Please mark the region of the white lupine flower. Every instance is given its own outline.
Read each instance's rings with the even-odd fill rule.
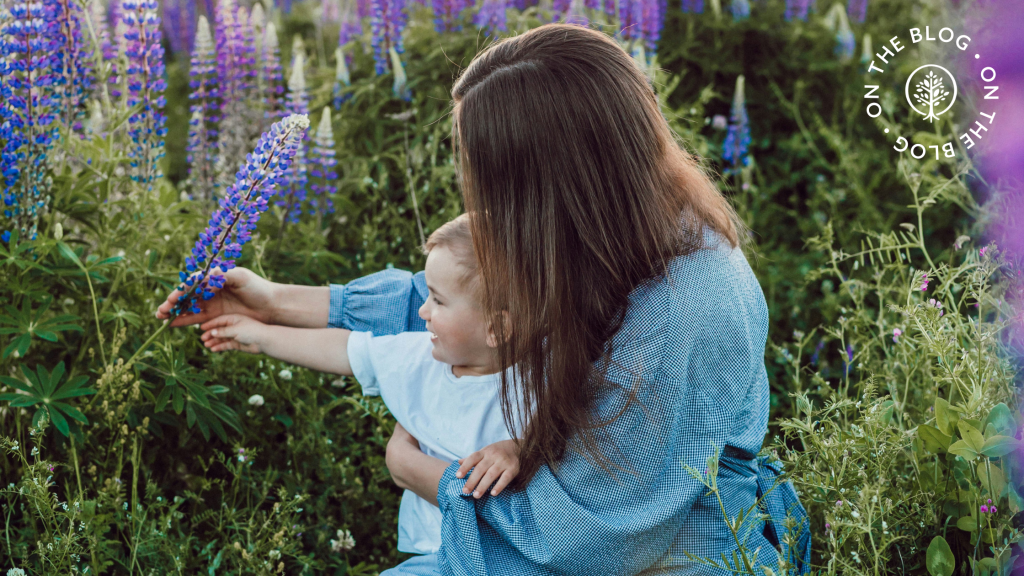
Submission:
[[[265,401],[263,395],[255,394],[248,399],[248,403],[253,406],[259,407],[263,405]]]
[[[18,568],[12,568],[7,571],[7,576],[26,576],[26,572],[22,569]]]
[[[349,531],[339,529],[337,532],[337,540],[331,539],[330,543],[332,550],[337,553],[353,549],[355,545],[355,540]]]

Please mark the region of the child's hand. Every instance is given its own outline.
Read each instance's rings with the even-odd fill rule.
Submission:
[[[202,324],[201,328],[204,332],[201,337],[205,346],[215,352],[231,350],[239,350],[251,353],[261,353],[265,344],[264,339],[268,331],[268,326],[247,316],[239,314],[224,314]]]
[[[460,467],[456,474],[456,478],[462,478],[471,468],[473,471],[463,488],[464,495],[472,492],[474,497],[480,499],[485,491],[493,482],[494,486],[490,495],[497,496],[515,477],[519,471],[519,463],[515,440],[503,440],[487,446],[463,459],[459,459]]]

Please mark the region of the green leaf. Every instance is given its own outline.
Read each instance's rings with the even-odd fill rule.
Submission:
[[[58,241],[57,245],[58,249],[63,256],[73,262],[79,267],[84,269],[84,266],[81,261],[77,254],[68,246],[63,241]]]
[[[958,519],[956,524],[959,529],[969,532],[973,532],[977,530],[977,518],[970,516],[963,516]]]
[[[287,415],[283,414],[278,414],[274,416],[274,419],[279,421],[287,428],[292,426],[293,422],[292,418]]]
[[[158,412],[162,411],[171,397],[173,390],[172,386],[165,386],[160,393],[155,401],[154,412]]]
[[[1012,436],[1015,429],[1016,425],[1012,412],[1005,403],[1001,403],[993,407],[985,420],[985,425],[986,429],[989,424],[994,425],[998,432],[1004,435]]]
[[[951,436],[954,434],[956,424],[959,419],[959,414],[952,410],[948,402],[937,396],[934,406],[938,428],[941,431],[945,434]]]
[[[11,407],[26,407],[34,405],[41,402],[40,399],[33,396],[19,395],[19,398],[11,402]]]
[[[926,425],[918,425],[918,435],[921,439],[925,447],[929,452],[938,453],[945,452],[949,447],[952,440],[951,436],[944,434],[938,429],[932,426]]]
[[[952,576],[955,569],[955,560],[952,551],[945,539],[941,536],[936,536],[932,540],[927,550],[926,561],[926,566],[928,571],[931,576]]]
[[[46,395],[51,397],[57,389],[59,383],[65,373],[65,366],[62,360],[54,369],[49,377]]]
[[[959,421],[958,426],[962,439],[972,449],[976,452],[981,452],[985,442],[984,437],[978,429],[965,421]]]
[[[59,410],[52,406],[48,406],[48,412],[52,421],[57,429],[66,437],[69,436],[70,431],[67,420],[65,418],[60,412]]]
[[[88,420],[86,416],[76,408],[66,403],[60,402],[55,402],[51,405],[61,410],[73,419],[84,424],[89,424]]]
[[[26,383],[20,380],[7,376],[0,376],[0,381],[4,384],[18,389],[30,393],[34,393],[34,389]]]
[[[996,435],[986,440],[980,453],[988,457],[1002,457],[1014,451],[1017,447],[1018,443],[1016,439],[1012,437],[1000,435]]]
[[[978,452],[972,448],[963,440],[959,440],[954,443],[948,448],[948,452],[962,457],[967,460],[973,460],[977,458]]]

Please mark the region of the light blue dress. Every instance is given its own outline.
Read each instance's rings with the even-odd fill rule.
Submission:
[[[789,481],[772,489],[782,465],[753,456],[761,449],[768,428],[769,390],[764,358],[769,316],[763,293],[742,251],[730,247],[711,231],[705,235],[713,247],[673,259],[665,276],[643,283],[632,292],[624,323],[612,340],[615,367],[608,377],[628,391],[640,377],[638,400],[607,428],[599,446],[626,470],[611,476],[570,448],[555,472],[544,464],[524,490],[476,499],[462,495],[463,479],[456,479],[457,462],[448,467],[439,483],[438,502],[443,515],[442,546],[436,555],[419,556],[385,573],[389,576],[452,575],[538,575],[731,574],[687,559],[683,552],[720,561],[722,552],[730,559],[736,545],[715,496],[684,470],[684,463],[702,472],[715,448],[723,450],[717,482],[730,519],[751,507],[761,495],[768,523],[753,519],[739,535],[749,551],[759,550],[756,565],[777,569],[779,554],[798,564],[801,575],[810,569],[810,531],[806,514]],[[384,334],[426,329],[416,311],[428,295],[423,275],[390,268],[343,285],[331,285],[330,326]],[[627,394],[620,387],[599,394],[596,410],[602,419],[619,411]],[[794,548],[782,543],[787,512],[796,522]]]

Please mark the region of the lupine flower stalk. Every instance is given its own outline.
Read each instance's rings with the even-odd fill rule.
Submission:
[[[126,53],[128,64],[126,75],[128,79],[128,106],[141,106],[141,110],[129,117],[129,132],[135,145],[134,150],[130,152],[131,164],[134,169],[133,180],[150,187],[155,179],[160,176],[158,162],[164,154],[165,117],[161,110],[166,104],[164,93],[166,87],[163,49],[161,43],[160,19],[157,15],[158,4],[156,0],[124,0],[122,20],[126,28],[125,38],[128,42]]]
[[[791,21],[795,18],[804,21],[808,19],[809,10],[815,0],[786,0],[785,20]]]
[[[641,19],[641,36],[644,41],[648,52],[652,54],[656,52],[657,47],[664,20],[664,8],[661,0],[642,0]]]
[[[732,0],[730,8],[734,21],[739,21],[748,18],[750,15],[750,5],[749,0]]]
[[[339,46],[343,46],[355,37],[362,34],[362,26],[358,15],[353,8],[349,0],[342,11],[339,35]]]
[[[647,0],[619,0],[618,8],[619,12],[619,25],[623,39],[630,40],[635,40],[642,37],[643,3]]]
[[[585,9],[585,4],[584,0],[571,0],[569,9],[565,17],[565,23],[569,24],[573,24],[586,27],[589,23],[589,19],[586,14]]]
[[[507,30],[507,17],[506,13],[507,5],[507,0],[483,0],[481,7],[476,15],[474,19],[474,24],[488,34],[493,34],[499,31],[503,32]]]
[[[268,22],[265,27],[262,40],[260,44],[261,52],[259,59],[257,82],[260,101],[264,103],[264,125],[270,125],[282,115],[282,97],[284,93],[282,67],[280,61],[279,42],[276,27],[273,22]]]
[[[835,32],[836,38],[835,54],[840,57],[840,60],[845,63],[852,59],[856,46],[856,41],[848,22],[846,12],[840,4],[835,4],[827,13],[825,19],[825,23],[827,27]]]
[[[57,20],[58,41],[60,46],[55,64],[55,79],[63,123],[68,129],[81,128],[80,123],[76,126],[85,109],[84,104],[85,95],[92,89],[92,70],[90,64],[92,54],[82,36],[82,23],[85,16],[83,10],[76,0],[57,0],[60,11]]]
[[[261,214],[269,208],[268,200],[301,146],[302,137],[309,125],[308,115],[292,115],[272,125],[269,131],[261,136],[255,148],[235,175],[235,181],[229,186],[195,245],[190,256],[186,258],[185,270],[179,273],[181,283],[179,288],[185,293],[179,297],[173,311],[174,315],[188,312],[199,313],[199,300],[207,300],[215,294],[211,289],[224,287],[225,280],[223,274],[235,266],[234,259],[241,256],[242,246],[250,240]]]
[[[682,0],[682,12],[687,13],[702,14],[704,10],[704,0]]]
[[[371,0],[355,0],[356,4],[357,12],[359,19],[370,17],[372,11]]]
[[[217,11],[215,37],[221,102],[216,173],[221,184],[226,187],[231,181],[231,167],[241,162],[251,145],[253,133],[262,127],[255,107],[251,105],[255,62],[254,47],[248,13],[244,7],[240,7],[232,0],[220,0]]]
[[[396,50],[392,46],[389,50],[394,76],[393,91],[394,96],[408,102],[412,100],[411,90],[407,87],[407,78],[404,67]]]
[[[730,173],[738,173],[740,168],[751,165],[748,151],[751,138],[745,101],[744,86],[745,81],[744,75],[737,76],[736,86],[727,135],[723,145],[723,159],[733,166],[725,172]]]
[[[107,10],[102,1],[93,1],[88,4],[90,8],[88,15],[91,24],[104,61],[108,61],[113,60],[116,56],[116,50],[114,46],[111,42],[109,30],[110,27],[107,15]]]
[[[472,6],[473,3],[467,0],[431,0],[431,6],[433,10],[435,29],[438,33],[455,32],[461,31],[462,27],[459,21],[464,10]]]
[[[308,181],[305,148],[300,146],[295,153],[288,170],[284,172],[282,180],[283,186],[279,191],[276,205],[285,209],[282,224],[282,234],[285,224],[298,222],[302,204],[306,197],[306,186]],[[297,50],[294,55],[293,66],[289,80],[286,104],[286,113],[290,116],[303,116],[308,115],[308,98],[304,70],[305,60],[303,51]]]
[[[388,69],[389,51],[393,46],[400,55],[404,50],[402,35],[407,23],[406,0],[370,0],[372,34],[371,45],[373,49],[375,64],[375,71],[378,75],[386,73]]]
[[[4,143],[0,161],[3,178],[3,212],[8,221],[0,234],[3,243],[9,242],[12,230],[18,230],[21,238],[35,238],[38,219],[45,210],[49,199],[51,180],[47,173],[47,158],[58,132],[54,124],[57,101],[54,91],[55,69],[60,66],[60,39],[57,30],[60,7],[56,0],[16,2],[11,5],[9,17],[4,21],[0,41],[6,69],[3,75],[3,105],[0,110],[3,117],[0,126],[0,138]]]
[[[865,33],[862,39],[862,49],[860,63],[865,66],[868,66],[874,54],[872,43],[872,39],[870,33]]]
[[[333,105],[336,109],[340,109],[341,105],[351,99],[352,94],[344,92],[344,89],[351,85],[351,81],[349,72],[346,61],[346,57],[340,45],[335,51],[336,67],[335,82],[333,88]]]
[[[195,0],[164,0],[164,15],[163,20],[164,26],[172,53],[179,54],[190,53],[193,49],[196,27],[196,11]]]
[[[866,14],[868,6],[868,0],[848,0],[847,12],[849,17],[858,23],[864,23],[866,19]]]
[[[325,215],[333,213],[335,208],[330,197],[338,192],[336,181],[338,176],[335,170],[337,164],[330,108],[325,107],[311,146],[309,159],[310,173],[312,180],[310,187],[312,193],[310,214],[316,214],[321,222]]]
[[[215,127],[218,119],[218,93],[215,55],[213,41],[206,16],[199,16],[190,69],[190,118],[187,150],[189,167],[189,188],[193,198],[206,199],[213,198],[216,181],[214,169],[216,160],[216,144],[217,132]]]

